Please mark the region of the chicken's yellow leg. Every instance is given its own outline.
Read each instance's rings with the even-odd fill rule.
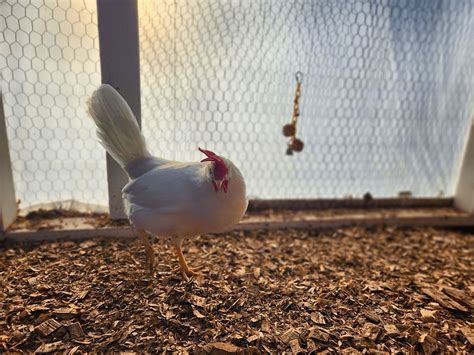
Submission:
[[[187,279],[188,276],[192,276],[198,274],[189,268],[183,255],[181,246],[179,245],[174,245],[175,251],[176,254],[180,265],[180,269],[179,269],[185,279]]]
[[[144,245],[146,254],[146,261],[149,273],[151,274],[153,272],[154,260],[154,254],[153,249],[150,243],[147,232],[143,229],[139,229],[138,232],[140,239]]]

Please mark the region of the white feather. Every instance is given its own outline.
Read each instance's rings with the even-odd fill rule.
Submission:
[[[109,85],[103,83],[93,94],[87,103],[89,113],[95,122],[97,127],[97,135],[101,143],[110,155],[124,168],[130,163],[134,161],[150,158],[151,156],[147,149],[145,139],[141,132],[133,113],[127,103],[117,91]]]

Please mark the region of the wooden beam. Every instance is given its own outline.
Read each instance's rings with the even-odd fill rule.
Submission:
[[[453,198],[376,198],[368,200],[360,199],[350,199],[342,198],[340,199],[298,199],[250,200],[248,210],[251,211],[259,211],[271,209],[279,210],[283,209],[288,210],[311,210],[334,209],[369,209],[392,208],[440,208],[444,207],[449,208],[453,206]]]
[[[34,242],[43,241],[66,240],[82,240],[103,237],[108,239],[112,239],[116,238],[120,239],[125,238],[132,238],[136,237],[136,230],[131,227],[109,227],[111,228],[93,229],[79,229],[59,230],[21,231],[16,231],[8,232],[2,235],[0,233],[0,242]]]
[[[474,117],[473,119],[470,128],[463,159],[461,166],[454,202],[454,206],[458,209],[467,213],[474,214]]]
[[[359,218],[350,217],[336,218],[329,218],[314,220],[270,221],[240,222],[233,230],[247,231],[252,230],[304,229],[317,230],[333,229],[356,226],[363,227],[382,227],[386,226],[401,227],[470,227],[474,226],[474,216],[453,215],[442,217],[436,216],[432,217],[426,216],[379,217]],[[80,240],[100,237],[113,239],[130,238],[136,238],[136,231],[131,227],[107,227],[96,229],[92,228],[86,229],[85,228],[65,230],[14,231],[2,234],[0,234],[0,241],[17,242],[31,242],[60,240]]]
[[[140,125],[141,121],[140,90],[139,53],[138,20],[137,0],[97,0],[100,52],[102,83],[107,83],[117,89],[127,102]],[[128,180],[127,176],[120,166],[107,154],[107,168],[110,218],[115,219],[126,218],[123,205],[121,190]]]
[[[9,151],[8,140],[6,129],[6,120],[3,105],[3,96],[0,90],[0,232],[5,231],[12,222],[16,219],[17,213],[17,209],[11,163]]]

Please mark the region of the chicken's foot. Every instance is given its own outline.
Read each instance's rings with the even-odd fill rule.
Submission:
[[[182,249],[180,245],[175,245],[174,248],[175,248],[175,252],[177,256],[179,263],[180,267],[179,270],[185,280],[188,280],[188,277],[197,275],[197,273],[189,268],[183,254]]]
[[[141,229],[138,230],[139,237],[143,244],[144,244],[146,255],[146,262],[148,271],[151,275],[153,273],[154,259],[154,252],[149,240],[148,234],[145,230]]]

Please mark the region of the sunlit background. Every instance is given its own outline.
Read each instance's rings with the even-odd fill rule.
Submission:
[[[196,148],[202,146],[231,158],[241,169],[247,181],[249,196],[261,198],[304,198],[362,196],[366,191],[377,197],[390,197],[408,189],[415,196],[448,196],[453,194],[472,109],[474,86],[474,5],[471,0],[445,1],[300,1],[270,0],[210,1],[159,0],[139,2],[140,52],[143,130],[152,152],[164,158],[195,161],[201,157]],[[100,83],[99,47],[95,0],[7,0],[0,3],[0,65],[9,140],[17,195],[23,207],[55,201],[75,200],[95,207],[108,204],[104,151],[96,141],[93,125],[85,113],[85,100]],[[304,73],[298,132],[306,147],[300,154],[285,156],[287,140],[281,134],[281,127],[291,120],[296,71]]]

